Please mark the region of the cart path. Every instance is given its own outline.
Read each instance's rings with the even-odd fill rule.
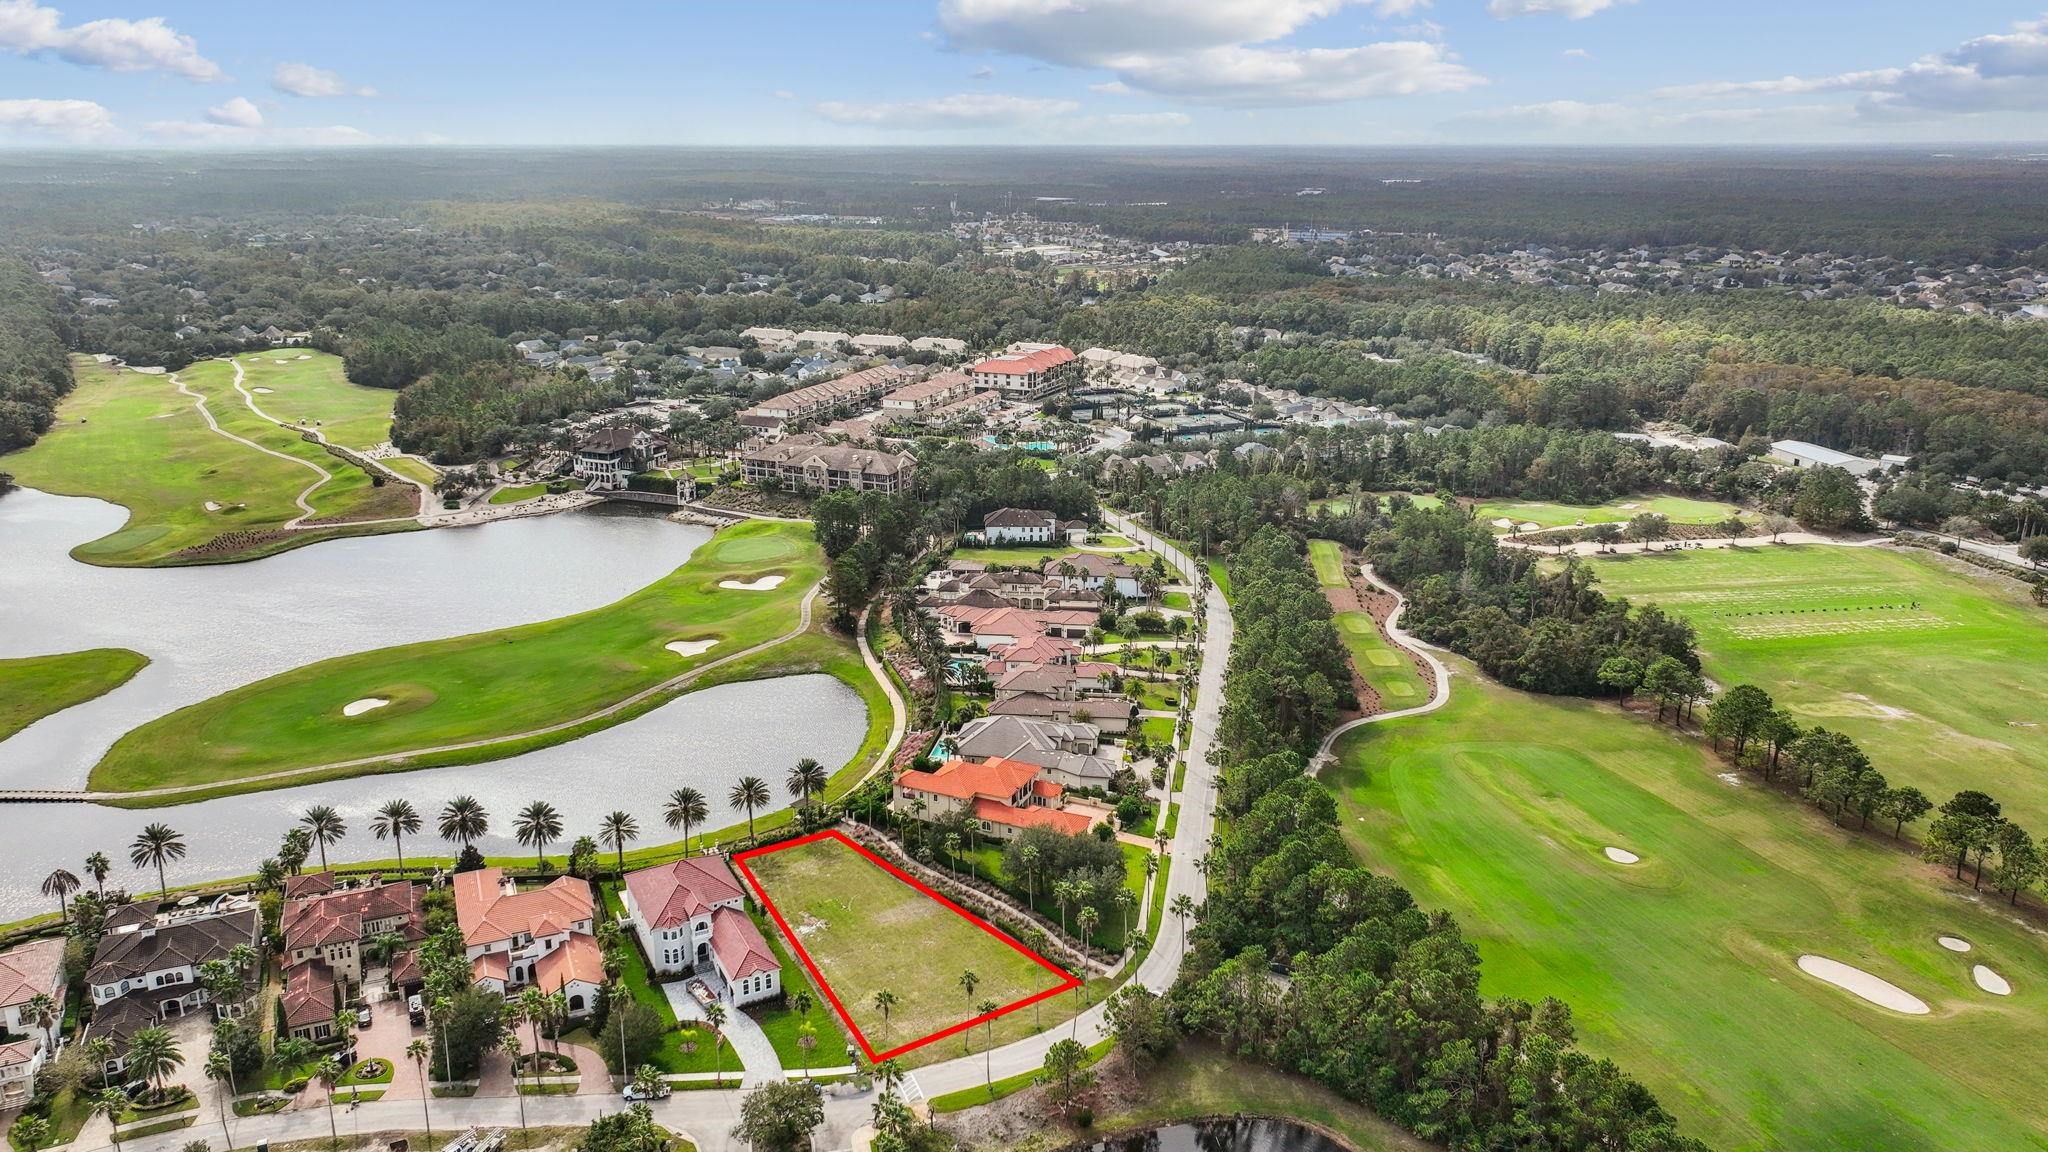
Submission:
[[[1310,765],[1310,774],[1314,775],[1333,758],[1333,746],[1344,734],[1367,724],[1422,715],[1438,710],[1448,702],[1450,693],[1450,671],[1425,642],[1417,639],[1400,627],[1399,621],[1408,603],[1400,591],[1378,575],[1368,562],[1359,565],[1363,577],[1376,588],[1393,596],[1395,603],[1385,623],[1386,633],[1395,646],[1425,662],[1434,674],[1435,686],[1430,700],[1415,707],[1356,718],[1334,728],[1326,735]]]
[[[305,520],[317,514],[306,498],[322,485],[333,479],[332,474],[311,461],[261,445],[222,428],[210,410],[206,396],[193,390],[174,372],[169,377],[179,392],[194,399],[196,407],[210,430],[223,437],[260,452],[309,469],[320,477],[293,497],[302,514],[281,526],[283,530],[302,530]],[[234,363],[234,387],[240,392],[243,373],[240,363]]]

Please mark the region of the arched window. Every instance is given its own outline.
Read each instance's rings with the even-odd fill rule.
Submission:
[[[568,1001],[569,1010],[573,1013],[583,1011],[585,1007],[585,999],[581,994],[571,995]]]

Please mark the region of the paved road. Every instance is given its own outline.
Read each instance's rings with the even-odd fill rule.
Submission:
[[[1233,628],[1228,604],[1213,586],[1206,601],[1207,629],[1185,786],[1165,898],[1168,904],[1183,893],[1199,904],[1206,896],[1205,877],[1192,863],[1204,855],[1214,827],[1215,769],[1206,752],[1216,737],[1224,674]],[[1103,1009],[1099,1003],[1066,1024],[997,1049],[918,1069],[905,1089],[912,1095],[935,1096],[1039,1068],[1051,1043],[1071,1037],[1090,1045],[1104,1038]],[[745,1152],[729,1135],[744,1093],[737,1090],[683,1091],[653,1106],[658,1122],[689,1137],[704,1152]],[[431,1101],[436,1133],[458,1133],[467,1127],[518,1127],[519,1101],[511,1097]],[[230,1120],[236,1146],[327,1137],[327,1118],[320,1109],[268,1117]],[[849,1148],[854,1130],[868,1121],[874,1095],[837,1087],[827,1100],[825,1123],[813,1144],[821,1152]],[[1184,925],[1169,913],[1162,921],[1158,940],[1139,965],[1134,979],[1150,990],[1163,993],[1177,979],[1184,954]],[[530,1097],[525,1100],[526,1119],[532,1125],[579,1125],[623,1107],[616,1097],[591,1095],[571,1097]],[[336,1112],[337,1125],[348,1134],[416,1128],[421,1120],[421,1102],[374,1102]],[[205,1126],[122,1143],[122,1152],[175,1152],[188,1140],[208,1134]],[[1119,515],[1110,516],[1122,532],[1164,553],[1170,561],[1195,570],[1187,556]],[[90,1152],[100,1145],[81,1139],[76,1152]],[[218,1122],[209,1131],[218,1139]]]

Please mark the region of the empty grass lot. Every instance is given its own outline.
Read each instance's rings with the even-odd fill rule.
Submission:
[[[1851,735],[1892,782],[1917,785],[1939,802],[1958,789],[1980,789],[2002,801],[2006,815],[2039,834],[2048,828],[2048,631],[2048,617],[2013,584],[1918,549],[1762,545],[1736,550],[1676,552],[1594,562],[1604,589],[1681,614],[1697,626],[1707,674],[1722,685],[1754,682],[1807,723]]]
[[[1985,1055],[2043,1051],[2048,1024],[2038,1002],[2048,987],[2048,959],[2034,933],[1988,897],[1981,905],[1935,879],[1935,870],[1877,840],[1835,829],[1811,809],[1743,782],[1728,784],[1701,743],[1599,703],[1520,694],[1483,680],[1460,661],[1451,703],[1438,713],[1361,728],[1345,739],[1324,779],[1338,798],[1344,834],[1365,863],[1400,878],[1423,907],[1452,911],[1484,960],[1482,991],[1532,1000],[1555,995],[1571,1004],[1584,1046],[1641,1078],[1695,1135],[1716,1149],[2048,1148],[2048,1063]],[[1794,963],[1802,952],[1828,956],[1890,980],[1931,1004],[1929,1016],[1898,1015],[1803,974]],[[1993,965],[2017,990],[2007,999],[1980,992],[1970,978],[1971,963]],[[1959,957],[1936,944],[1943,932],[1973,941],[1973,953]],[[1641,855],[1633,867],[1607,860],[1607,845]]]
[[[1674,524],[1714,524],[1740,514],[1740,509],[1730,504],[1679,497],[1643,495],[1622,497],[1597,505],[1585,506],[1548,502],[1489,501],[1474,506],[1475,517],[1500,533],[1509,530],[1494,521],[1505,519],[1518,526],[1535,524],[1542,528],[1564,527],[1579,524],[1624,523],[1642,512],[1663,514]]]
[[[824,571],[809,525],[751,522],[723,530],[668,576],[613,605],[537,624],[352,654],[274,676],[171,713],[125,735],[91,772],[91,787],[108,792],[235,781],[267,773],[455,743],[506,737],[590,714],[689,670],[783,635],[797,625],[801,601]],[[756,591],[720,588],[720,581],[747,581],[775,573],[786,578],[776,590]],[[707,651],[683,657],[665,648],[670,641],[716,640]],[[352,717],[342,714],[347,704],[374,697],[391,703]],[[479,749],[471,761],[502,754]]]
[[[131,515],[121,530],[73,549],[74,558],[113,567],[194,562],[178,554],[231,532],[273,532],[301,514],[293,497],[319,478],[308,468],[249,448],[209,429],[194,402],[166,375],[143,375],[76,357],[77,388],[60,405],[57,425],[33,446],[0,459],[20,482],[49,492],[97,498],[125,506]],[[232,387],[232,367],[211,361],[179,374],[191,389],[206,396],[215,419],[234,433],[321,466],[336,477],[315,490],[311,500],[321,517],[353,520],[410,514],[413,494],[406,486],[373,487],[366,473],[252,414]],[[340,535],[406,529],[408,524],[307,531],[205,556],[207,563],[246,559]],[[375,393],[388,415],[391,394]]]
[[[976,1005],[987,1000],[1005,1006],[1065,982],[1062,975],[1046,969],[979,925],[910,885],[834,837],[749,857],[746,863],[794,936],[794,943],[806,951],[871,1047],[880,1052],[919,1039],[979,1015]],[[885,1019],[872,1002],[876,991],[891,991],[898,1001]],[[980,979],[971,998],[958,985],[961,973],[972,970]]]
[[[134,651],[117,648],[101,648],[69,653],[0,660],[0,740],[4,740],[41,718],[95,698],[122,685],[149,663],[148,658]]]

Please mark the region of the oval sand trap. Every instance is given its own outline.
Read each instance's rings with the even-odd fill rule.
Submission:
[[[258,394],[274,394],[274,389],[267,387],[256,386],[252,388],[251,391]]]
[[[1994,995],[2007,996],[2011,994],[2011,986],[2004,978],[1986,966],[1980,964],[1973,967],[1972,974],[1976,984],[1981,989]]]
[[[774,589],[785,581],[786,576],[782,575],[761,576],[751,581],[721,580],[718,586],[725,589],[751,591],[764,591]]]
[[[671,642],[665,645],[666,649],[682,657],[690,657],[703,653],[716,645],[717,640],[693,640]]]
[[[1797,963],[1800,969],[1810,975],[1848,991],[1870,1002],[1901,1013],[1914,1015],[1927,1014],[1931,1011],[1925,1002],[1889,982],[1856,968],[1828,958],[1810,954],[1799,956]]]
[[[347,717],[352,717],[389,705],[390,699],[372,697],[355,700],[344,706],[343,715]]]
[[[1943,935],[1938,937],[1938,944],[1949,951],[1960,953],[1966,953],[1972,950],[1972,945],[1966,940],[1952,936]]]
[[[1626,865],[1632,865],[1638,863],[1640,858],[1637,854],[1621,848],[1609,846],[1604,849],[1605,855],[1614,862]]]
[[[223,505],[215,501],[209,500],[204,503],[205,510],[209,512],[216,512],[222,509]]]

